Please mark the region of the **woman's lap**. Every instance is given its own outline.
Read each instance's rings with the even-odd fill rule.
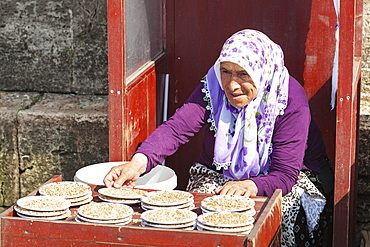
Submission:
[[[332,211],[333,207],[332,198],[328,198],[317,225],[313,230],[310,236],[305,212],[301,204],[296,200],[301,197],[292,189],[293,191],[283,197],[283,219],[282,226],[283,232],[282,236],[283,246],[304,246],[309,243],[307,246],[320,246],[324,233],[332,221]],[[196,163],[189,170],[190,177],[188,185],[186,189],[187,191],[203,193],[214,193],[213,191],[224,184],[229,180],[223,178],[222,174],[210,169],[202,164]],[[323,192],[320,182],[317,175],[307,169],[303,171],[301,171],[300,178],[304,177],[304,183],[310,183],[304,185],[305,189],[316,191]],[[308,191],[309,194],[315,193],[311,191]]]

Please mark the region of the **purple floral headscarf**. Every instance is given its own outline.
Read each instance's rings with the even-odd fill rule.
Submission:
[[[210,130],[216,130],[213,165],[218,169],[224,168],[224,177],[236,180],[241,180],[267,173],[270,164],[269,157],[272,151],[271,141],[276,117],[283,114],[287,104],[289,78],[289,74],[284,64],[284,59],[282,49],[261,32],[253,30],[242,30],[231,36],[225,43],[219,57],[214,65],[203,80],[204,86],[203,90],[209,103],[207,109],[211,111],[209,122],[213,123]],[[246,70],[251,77],[257,89],[257,97],[243,108],[237,108],[231,105],[227,99],[222,87],[220,71],[220,63],[228,61],[237,64]]]

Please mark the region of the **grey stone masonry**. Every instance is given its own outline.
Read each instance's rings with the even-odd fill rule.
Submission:
[[[361,109],[360,123],[359,144],[359,155],[358,180],[357,203],[357,211],[356,234],[356,246],[366,246],[364,245],[360,245],[360,241],[365,241],[362,236],[364,233],[370,233],[370,141],[370,103],[363,102]],[[370,245],[370,242],[366,243]]]
[[[63,93],[90,94],[107,94],[108,89],[107,66],[108,54],[107,49],[107,9],[105,0],[81,0],[77,1],[69,0],[54,1],[44,0],[23,0],[19,1],[9,0],[0,0],[0,89],[7,91],[29,91]]]
[[[108,161],[109,153],[108,96],[81,96],[65,94],[41,94],[9,93],[1,92],[0,97],[1,112],[0,143],[0,159],[1,179],[0,206],[4,207],[12,205],[18,198],[26,195],[56,174],[62,174],[63,180],[72,180],[75,173],[78,169],[87,165]]]
[[[22,110],[29,108],[39,99],[41,95],[37,93],[8,93],[0,92],[0,206],[5,207],[13,205],[20,195],[20,190],[19,177],[20,173],[19,166],[18,137],[18,113]]]

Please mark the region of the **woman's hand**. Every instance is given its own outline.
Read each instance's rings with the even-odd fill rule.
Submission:
[[[250,197],[251,196],[256,196],[258,191],[258,189],[255,183],[251,180],[245,180],[241,181],[230,181],[225,184],[220,188],[219,188],[214,191],[216,194],[225,195],[241,195]]]
[[[127,163],[113,167],[105,177],[103,181],[106,187],[112,187],[119,188],[123,186],[129,186],[133,182],[137,180],[141,174],[143,174],[146,170],[148,161],[146,156],[140,153],[136,153],[133,157],[131,161]]]

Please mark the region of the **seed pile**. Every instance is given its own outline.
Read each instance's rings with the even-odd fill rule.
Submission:
[[[224,232],[235,233],[239,233],[248,234],[251,230],[253,228],[254,218],[243,213],[223,211],[224,212],[217,212],[205,213],[201,215],[197,218],[197,230],[208,231]]]
[[[161,191],[151,192],[143,196],[141,202],[141,207],[145,210],[161,209],[168,208],[186,209],[190,210],[194,208],[194,198],[192,194],[188,192],[181,191],[175,190],[171,190],[169,191]]]
[[[99,198],[103,201],[117,203],[126,204],[130,205],[131,204],[135,204],[140,202],[142,196],[146,194],[147,194],[147,192],[143,190],[138,189],[120,188],[119,189],[115,188],[102,188],[98,190],[99,194]]]
[[[238,212],[246,214],[250,216],[254,216],[256,212],[254,207],[255,203],[253,199],[246,197],[242,196],[226,195],[215,195],[217,196],[208,197],[202,200],[201,204],[201,208],[203,213],[216,212],[228,211],[233,212]]]
[[[196,222],[197,214],[189,210],[172,208],[160,208],[162,209],[149,210],[141,214],[141,218],[142,222],[141,221],[142,226],[147,227],[169,228],[176,229],[194,229]]]
[[[131,222],[133,213],[134,213],[133,209],[129,206],[121,204],[109,203],[95,202],[91,202],[88,204],[84,205],[79,208],[77,212],[76,221],[84,222],[88,222],[102,224],[116,224],[125,225]]]
[[[69,217],[71,213],[69,209],[71,204],[65,199],[60,197],[38,196],[32,196],[28,197],[20,198],[17,203],[14,207],[14,209],[20,217],[36,219],[53,220],[63,219]]]
[[[39,194],[47,196],[57,196],[62,197],[66,199],[71,202],[71,206],[77,206],[85,204],[89,202],[93,199],[92,194],[91,187],[85,184],[76,182],[65,181],[63,182],[57,182],[44,185],[39,189]]]

